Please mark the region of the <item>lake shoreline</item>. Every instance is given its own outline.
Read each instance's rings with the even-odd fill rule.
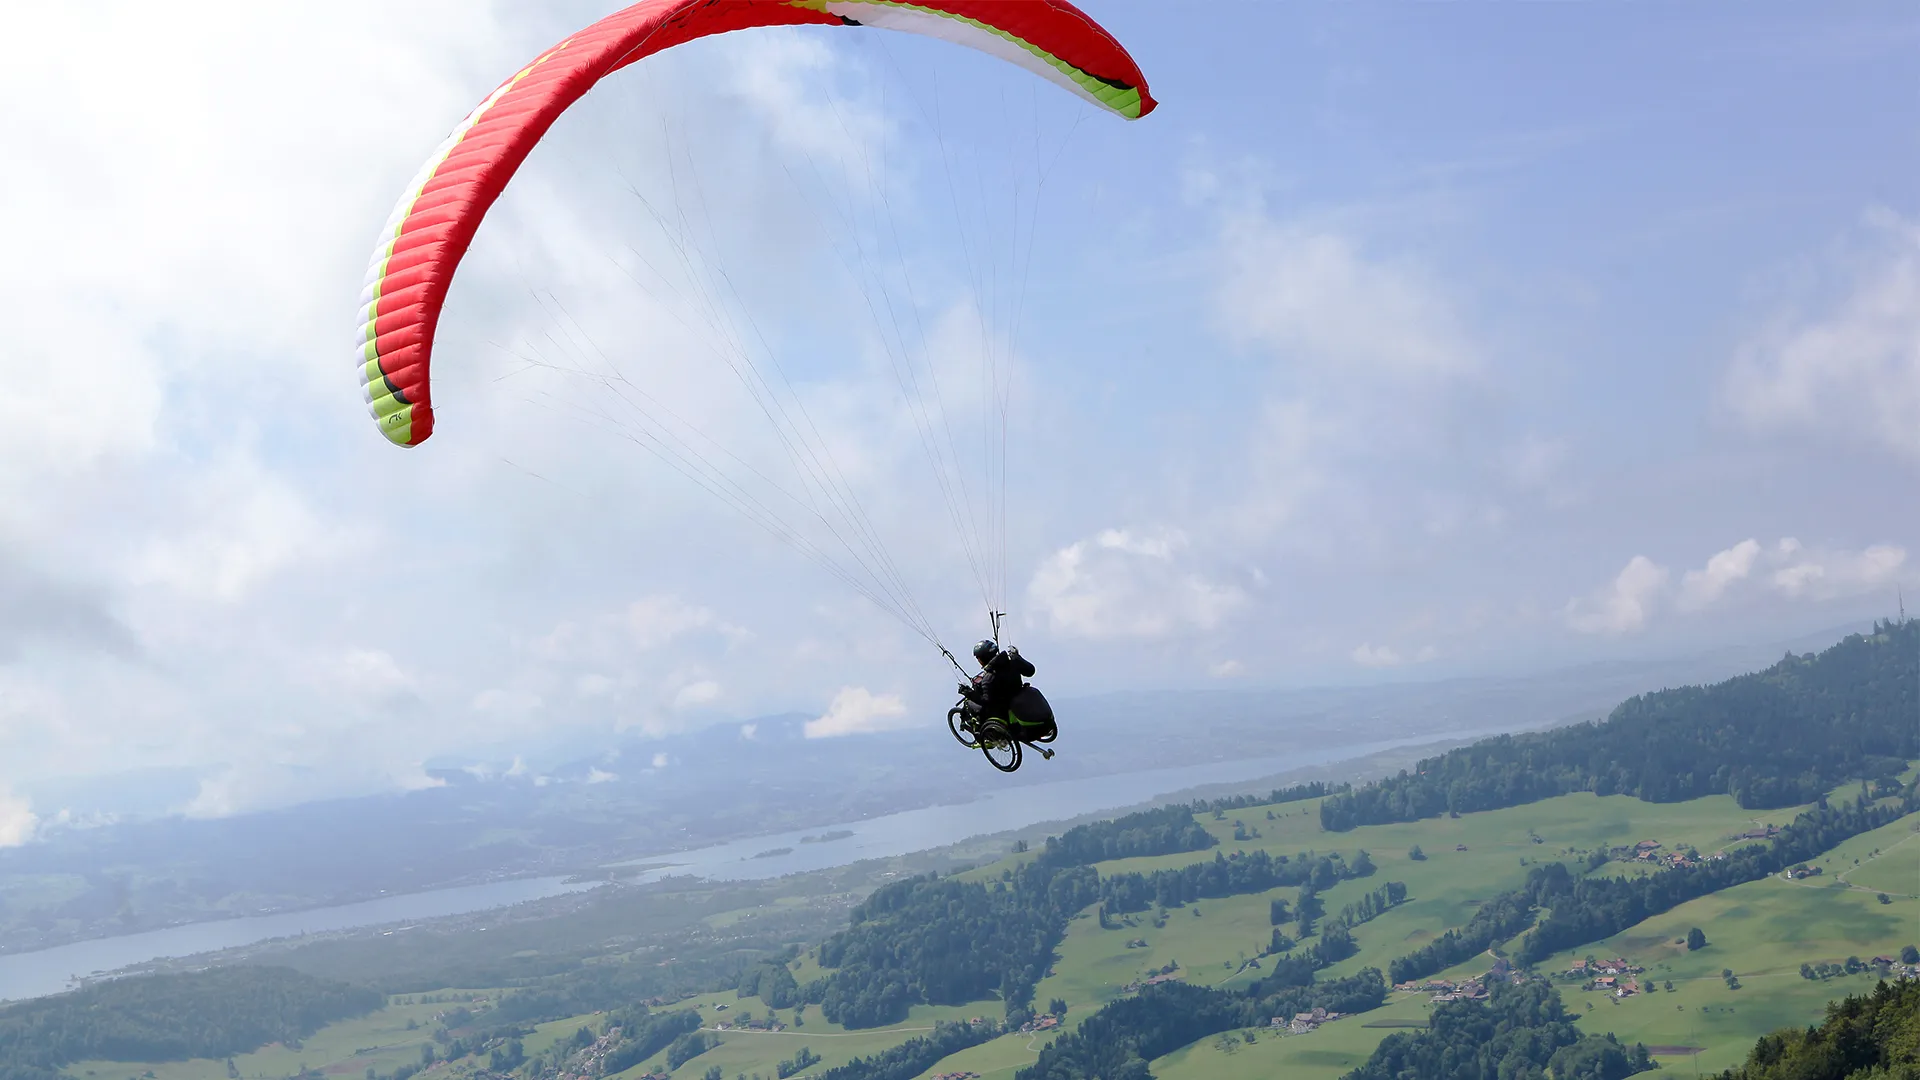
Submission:
[[[1361,780],[1489,733],[1467,732],[1437,738],[1390,740],[1330,749],[1323,754],[1235,760],[1059,781],[988,793],[970,801],[923,806],[859,821],[746,838],[686,851],[650,854],[567,875],[534,876],[261,916],[236,916],[0,956],[0,1001],[16,1001],[64,991],[84,982],[275,943],[375,936],[532,904],[571,906],[606,888],[633,888],[674,876],[721,881],[766,880],[985,843],[1040,829],[1057,829],[1082,820],[1100,820],[1145,807],[1316,779]],[[975,808],[964,820],[989,826],[965,835],[952,835],[955,805]],[[915,825],[949,833],[914,847]],[[833,842],[804,842],[825,832]]]

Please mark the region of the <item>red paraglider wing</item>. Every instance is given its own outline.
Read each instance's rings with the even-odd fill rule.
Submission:
[[[1135,62],[1109,33],[1065,0],[653,0],[643,0],[559,42],[500,86],[457,126],[407,188],[381,236],[362,297],[358,355],[364,398],[384,434],[400,446],[418,445],[433,433],[429,365],[436,327],[452,278],[485,215],[518,168],[559,116],[606,75],[657,52],[702,37],[755,27],[809,24],[882,27],[939,37],[1005,58],[1114,113],[1138,119],[1156,106]]]

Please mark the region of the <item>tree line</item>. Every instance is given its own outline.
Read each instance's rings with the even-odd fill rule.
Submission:
[[[1232,1029],[1268,1025],[1271,1019],[1321,1007],[1348,1014],[1376,1008],[1384,999],[1386,987],[1378,969],[1368,968],[1348,978],[1303,986],[1275,987],[1263,979],[1240,993],[1171,982],[1145,987],[1137,995],[1107,1004],[1074,1031],[1058,1038],[1041,1052],[1036,1063],[1017,1072],[1015,1080],[1151,1080],[1149,1061],[1197,1040]]]
[[[1494,981],[1485,1002],[1458,1000],[1435,1007],[1424,1030],[1389,1034],[1362,1065],[1349,1073],[1342,1080],[1400,1080],[1403,1076],[1429,1080],[1546,1080],[1615,1080],[1656,1068],[1645,1045],[1623,1046],[1611,1035],[1582,1034],[1556,990],[1539,980],[1516,984]]]
[[[1292,858],[1257,850],[1250,853],[1216,854],[1213,860],[1147,873],[1132,872],[1104,877],[1099,882],[1099,896],[1105,916],[1146,910],[1151,907],[1173,908],[1198,900],[1261,892],[1272,888],[1302,886],[1322,890],[1342,880],[1370,875],[1376,869],[1369,856],[1363,851],[1349,864],[1337,853],[1319,855],[1309,851]]]
[[[1863,799],[1835,806],[1818,807],[1800,815],[1769,844],[1746,846],[1693,866],[1672,868],[1642,877],[1591,877],[1575,879],[1557,862],[1551,890],[1540,894],[1535,901],[1551,910],[1522,940],[1515,955],[1518,962],[1532,964],[1560,950],[1609,937],[1645,919],[1700,896],[1762,878],[1813,857],[1860,833],[1870,831],[1920,809],[1920,799],[1911,791],[1900,800],[1876,805]]]
[[[823,1071],[816,1080],[912,1080],[949,1055],[997,1037],[1003,1030],[998,1024],[988,1021],[975,1025],[938,1021],[929,1035],[916,1037],[870,1057],[857,1057],[845,1064]]]
[[[1651,802],[1671,802],[1729,793],[1746,809],[1774,808],[1808,802],[1850,778],[1889,779],[1920,753],[1920,729],[1911,720],[1920,706],[1915,657],[1920,654],[1920,621],[1877,623],[1873,634],[1854,634],[1819,654],[1788,655],[1770,668],[1709,686],[1672,689],[1636,696],[1621,704],[1604,720],[1536,733],[1497,736],[1421,761],[1413,770],[1326,798],[1319,806],[1323,828],[1335,830],[1509,807],[1573,792],[1632,795]]]
[[[1397,983],[1426,977],[1471,958],[1494,944],[1524,934],[1513,956],[1521,964],[1534,964],[1559,951],[1606,938],[1691,899],[1763,877],[1813,857],[1855,835],[1878,828],[1920,808],[1920,796],[1910,791],[1901,800],[1876,805],[1864,799],[1808,810],[1768,843],[1748,845],[1692,866],[1671,868],[1641,877],[1577,877],[1561,862],[1533,866],[1523,887],[1504,892],[1482,904],[1464,927],[1451,929],[1421,949],[1389,963],[1389,977]],[[1547,916],[1534,925],[1535,912],[1547,908]]]
[[[701,1024],[699,1012],[689,1009],[653,1013],[644,1004],[635,1004],[610,1015],[605,1025],[607,1031],[619,1029],[621,1040],[606,1054],[601,1072],[608,1075],[631,1068],[685,1037],[697,1033]]]
[[[1547,867],[1536,866],[1529,871],[1528,882],[1524,888],[1505,892],[1483,903],[1464,926],[1450,929],[1411,954],[1391,960],[1388,969],[1389,978],[1396,984],[1428,977],[1482,953],[1495,943],[1517,936],[1532,924],[1537,897],[1542,894]],[[1564,874],[1564,865],[1549,864]]]
[[[1344,906],[1339,915],[1329,922],[1330,927],[1334,922],[1347,929],[1367,923],[1407,899],[1407,886],[1402,882],[1390,882],[1370,892],[1357,901]]]
[[[1283,788],[1276,788],[1266,795],[1247,794],[1228,796],[1207,800],[1197,800],[1188,805],[1194,814],[1229,812],[1255,806],[1269,806],[1309,800],[1349,791],[1353,788],[1349,782],[1331,783],[1323,781],[1314,781]]]

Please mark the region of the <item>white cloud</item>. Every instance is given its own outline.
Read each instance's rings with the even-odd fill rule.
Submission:
[[[1892,544],[1875,544],[1860,550],[1810,549],[1794,538],[1785,538],[1769,549],[1751,537],[1711,557],[1704,568],[1688,572],[1683,579],[1677,607],[1684,611],[1697,611],[1717,603],[1745,583],[1752,582],[1788,600],[1823,601],[1866,594],[1896,584],[1907,562],[1906,549]]]
[[[639,654],[655,653],[697,634],[713,634],[732,646],[752,637],[747,630],[723,619],[707,607],[688,603],[676,596],[660,595],[637,599],[621,609],[584,622],[565,620],[534,644],[534,652],[544,659],[574,662],[614,662],[631,659]],[[591,695],[605,693],[610,686],[596,683]]]
[[[754,723],[748,723],[740,726],[740,734],[743,739],[750,740],[755,739],[757,735],[758,725]]]
[[[1920,464],[1920,225],[1883,211],[1869,216],[1881,248],[1856,262],[1849,291],[1820,316],[1806,317],[1793,312],[1777,316],[1739,350],[1723,385],[1723,400],[1735,415],[1756,429],[1812,431],[1846,441],[1864,441]]]
[[[1505,518],[1483,495],[1459,490],[1473,471],[1502,458],[1499,429],[1481,418],[1496,402],[1473,399],[1474,420],[1465,420],[1468,400],[1488,388],[1491,355],[1469,323],[1452,282],[1422,262],[1398,253],[1396,233],[1370,243],[1350,215],[1279,221],[1258,208],[1223,214],[1219,236],[1208,253],[1214,322],[1228,342],[1260,352],[1267,365],[1251,385],[1255,427],[1244,457],[1226,466],[1240,497],[1208,535],[1253,549],[1282,550],[1327,564],[1359,558],[1399,558],[1427,544],[1415,530],[1435,536],[1499,528]],[[1537,440],[1520,451],[1520,483],[1546,487],[1557,463],[1551,444]],[[1383,483],[1386,469],[1403,481]]]
[[[1186,535],[1176,530],[1140,532],[1110,528],[1057,551],[1038,567],[1027,588],[1030,606],[1059,636],[1095,639],[1124,638],[1163,638],[1182,631],[1212,629],[1247,602],[1246,594],[1235,586],[1218,584],[1180,565],[1178,557],[1188,546]]]
[[[1355,663],[1365,667],[1386,667],[1397,666],[1404,661],[1399,653],[1390,646],[1375,646],[1363,642],[1353,650],[1350,657]]]
[[[1477,372],[1482,362],[1445,292],[1429,272],[1410,261],[1368,258],[1348,236],[1309,224],[1280,224],[1255,214],[1229,220],[1226,231],[1227,276],[1218,298],[1218,317],[1228,336],[1243,343],[1260,343],[1293,364],[1322,367],[1338,377],[1407,378],[1452,378]]]
[[[806,722],[803,729],[805,738],[824,738],[873,733],[911,726],[906,705],[900,696],[891,694],[876,695],[864,687],[844,687],[837,693],[823,716]]]
[[[0,85],[0,141],[9,147],[9,167],[0,179],[0,206],[27,210],[0,215],[0,248],[37,254],[0,269],[0,308],[12,329],[0,368],[11,390],[0,406],[0,502],[17,479],[75,475],[157,449],[182,417],[161,411],[215,407],[207,428],[242,432],[279,410],[289,358],[299,382],[341,364],[337,327],[375,230],[354,222],[379,221],[405,175],[395,159],[430,148],[473,91],[454,71],[453,56],[495,61],[500,29],[489,10],[438,0],[395,8],[368,0],[315,7],[216,1],[164,11],[134,2],[105,2],[83,9],[9,4],[0,14],[0,41],[62,41],[89,34],[91,64],[74,66],[50,52],[11,50]],[[369,36],[364,29],[383,19],[387,33]],[[349,135],[359,152],[339,152]]]
[[[1668,585],[1670,572],[1644,556],[1635,555],[1610,584],[1587,597],[1570,600],[1562,612],[1567,625],[1578,632],[1614,635],[1634,632],[1644,628],[1653,608]]]
[[[1791,599],[1825,600],[1859,595],[1887,587],[1897,580],[1908,559],[1906,549],[1892,545],[1875,545],[1857,552],[1817,550],[1805,550],[1795,539],[1782,540],[1776,553],[1780,565],[1771,575],[1769,583],[1774,590]]]
[[[1438,650],[1432,645],[1422,646],[1409,655],[1387,645],[1376,646],[1369,643],[1363,643],[1350,652],[1350,660],[1363,667],[1374,668],[1386,668],[1412,664],[1426,663],[1438,658]]]
[[[432,776],[426,772],[423,766],[417,763],[398,771],[391,778],[393,787],[401,791],[418,791],[446,787],[447,781],[442,777]],[[250,809],[253,804],[249,803],[244,809]]]
[[[1246,545],[1257,544],[1308,517],[1306,511],[1314,499],[1331,491],[1339,474],[1333,463],[1356,428],[1349,416],[1331,409],[1319,402],[1296,397],[1262,402],[1243,456],[1233,463],[1234,475],[1241,480],[1239,498],[1227,512],[1228,531]]]
[[[4,786],[0,784],[0,848],[21,846],[32,840],[39,825],[39,819],[32,809],[31,802],[24,797],[14,794]]]
[[[743,640],[748,635],[744,629],[721,620],[707,608],[687,604],[674,597],[653,597],[634,602],[624,614],[623,620],[635,648],[644,651],[654,650],[696,630],[709,630],[733,641]]]
[[[886,116],[856,95],[839,94],[830,102],[812,90],[827,76],[858,77],[844,56],[817,37],[776,34],[742,35],[736,46],[736,61],[728,66],[734,88],[760,117],[766,129],[782,148],[833,169],[841,186],[862,194],[887,180],[880,172],[885,159],[872,152],[894,127]]]
[[[1208,674],[1214,678],[1229,678],[1238,676],[1244,672],[1244,665],[1238,659],[1227,659],[1209,665]]]
[[[172,503],[184,519],[178,532],[152,538],[137,559],[131,576],[135,582],[160,584],[181,593],[233,602],[241,599],[273,575],[295,566],[352,560],[367,550],[372,538],[363,531],[339,528],[321,519],[286,479],[249,462],[237,461],[199,472]]]
[[[1757,540],[1747,539],[1710,557],[1703,569],[1687,571],[1683,577],[1677,605],[1683,611],[1699,610],[1719,599],[1729,587],[1748,578],[1762,550]]]
[[[357,793],[381,790],[415,791],[446,787],[446,779],[428,774],[420,762],[402,762],[386,768],[375,762],[359,762],[357,770],[326,761],[287,760],[221,767],[200,777],[195,795],[176,810],[189,818],[220,818],[262,809],[287,806],[337,793],[344,787]]]
[[[709,680],[704,680],[687,685],[675,693],[673,700],[673,709],[680,710],[695,708],[711,704],[721,696],[722,691],[719,683]]]
[[[544,703],[540,696],[525,690],[495,687],[481,691],[472,698],[471,706],[475,711],[485,713],[526,715],[540,709]]]
[[[585,782],[589,784],[599,784],[611,782],[618,779],[618,774],[602,770],[597,767],[590,767]],[[656,755],[656,768],[662,767],[664,763],[664,755]]]

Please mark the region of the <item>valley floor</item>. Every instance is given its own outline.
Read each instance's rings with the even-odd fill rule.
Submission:
[[[1873,974],[1803,979],[1800,966],[1897,953],[1920,940],[1920,816],[1911,816],[1840,845],[1814,861],[1823,874],[1792,881],[1776,876],[1694,900],[1610,938],[1552,958],[1536,970],[1563,973],[1579,958],[1626,959],[1654,989],[1623,998],[1564,974],[1555,981],[1584,1029],[1647,1044],[1666,1066],[1716,1071],[1742,1060],[1757,1036],[1778,1027],[1815,1022],[1829,999],[1872,988]],[[1512,809],[1331,833],[1320,829],[1317,801],[1250,807],[1201,820],[1222,843],[1213,851],[1099,863],[1102,875],[1179,867],[1221,852],[1369,852],[1378,869],[1371,877],[1340,882],[1321,894],[1329,916],[1391,880],[1407,885],[1408,900],[1352,930],[1360,952],[1321,974],[1326,979],[1386,965],[1469,918],[1488,897],[1523,884],[1530,866],[1653,840],[1662,852],[1720,850],[1745,832],[1790,823],[1801,807],[1752,813],[1723,795],[1668,805],[1578,793]],[[1298,903],[1298,889],[1285,888],[1126,916],[1104,930],[1091,909],[1072,919],[1054,965],[1035,993],[1036,1008],[1056,998],[1067,1002],[1066,1030],[1169,963],[1191,983],[1228,988],[1260,974],[1248,965],[1270,944],[1270,900]],[[1384,1037],[1425,1024],[1429,993],[1394,992],[1382,1008],[1295,1035],[1268,1028],[1209,1037],[1153,1061],[1154,1074],[1169,1080],[1232,1080],[1277,1075],[1332,1080],[1361,1063]],[[724,1077],[772,1077],[804,1045],[822,1059],[802,1076],[898,1045],[943,1020],[1001,1017],[996,1000],[948,1008],[914,1007],[907,1022],[878,1030],[846,1031],[809,1008],[796,1028],[791,1009],[778,1010],[785,1031],[716,1030],[747,1012],[764,1018],[767,1005],[729,991],[688,998],[720,1045],[672,1070],[675,1080],[696,1080],[717,1065]],[[329,1027],[297,1049],[276,1046],[233,1060],[240,1080],[278,1080],[304,1072],[356,1078],[418,1061],[443,1004],[424,1004],[401,997],[373,1016]],[[951,1055],[920,1075],[965,1073],[1011,1078],[1057,1033],[1018,1032]],[[226,1061],[79,1064],[66,1071],[78,1080],[229,1080]],[[583,1016],[543,1025],[523,1042],[529,1056],[600,1018]],[[1029,853],[968,870],[968,879],[993,882]],[[447,1078],[483,1071],[481,1061],[440,1064],[422,1076]],[[1458,979],[1485,972],[1493,958],[1484,955],[1436,977]],[[664,1069],[664,1052],[618,1075],[624,1080]],[[1694,926],[1706,933],[1707,947],[1690,952],[1681,942]],[[440,997],[498,998],[499,990],[438,991]],[[1608,862],[1593,873],[1643,873],[1641,865]],[[801,983],[820,971],[805,955],[794,966]]]

